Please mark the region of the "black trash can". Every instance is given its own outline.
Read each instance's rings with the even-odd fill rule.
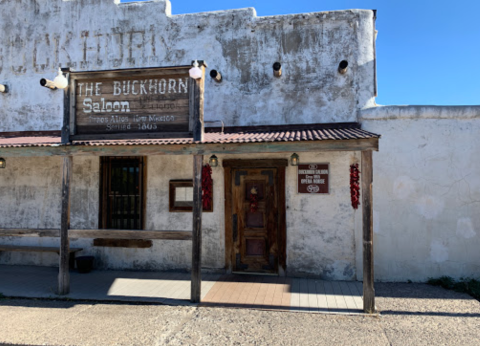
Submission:
[[[76,257],[76,263],[77,269],[79,273],[88,273],[93,269],[94,257],[92,256],[78,256],[80,257]]]

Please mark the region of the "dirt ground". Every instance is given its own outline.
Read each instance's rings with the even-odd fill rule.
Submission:
[[[421,284],[377,283],[376,287],[377,305],[381,313],[377,317],[265,311],[238,309],[177,307],[161,305],[112,304],[89,302],[16,299],[0,299],[0,345],[223,345],[438,345],[480,345],[480,303],[467,295]]]

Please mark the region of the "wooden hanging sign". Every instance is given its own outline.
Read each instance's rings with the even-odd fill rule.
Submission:
[[[307,164],[299,164],[297,177],[298,181],[298,193],[315,194],[329,194],[329,163],[309,163]]]
[[[195,115],[200,113],[194,111],[193,90],[194,81],[189,77],[189,70],[191,66],[88,72],[70,72],[70,138],[74,140],[79,139],[127,139],[173,137],[193,137],[193,131],[195,120]]]

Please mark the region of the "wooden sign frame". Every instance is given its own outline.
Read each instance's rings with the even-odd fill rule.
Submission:
[[[190,64],[185,66],[112,70],[78,72],[68,71],[69,86],[66,95],[69,101],[64,104],[65,109],[64,126],[66,121],[68,124],[69,140],[92,140],[125,139],[168,138],[193,138],[195,129],[200,124],[203,128],[203,112],[198,109],[198,102],[195,102],[195,97],[203,99],[203,95],[195,95],[199,91],[203,94],[203,87],[199,90],[195,88],[195,81],[189,77]],[[151,128],[144,132],[134,128],[125,131],[119,130],[114,133],[107,133],[107,130],[101,133],[88,133],[88,130],[78,131],[81,127],[78,123],[79,120],[77,116],[80,107],[85,106],[81,102],[77,105],[77,87],[79,82],[86,82],[99,81],[99,84],[112,82],[135,81],[140,80],[144,81],[151,80],[161,80],[162,76],[182,76],[182,78],[188,78],[188,83],[186,87],[184,83],[182,87],[187,90],[188,96],[181,99],[187,99],[181,103],[185,105],[188,101],[188,115],[182,114],[183,118],[187,117],[183,123],[177,127],[182,127],[182,130],[162,130],[156,131]],[[146,116],[140,112],[132,112],[128,118],[134,117],[141,118]],[[122,116],[120,109],[119,107],[117,111],[113,110],[110,116]],[[204,71],[204,63],[199,61],[200,67]],[[136,86],[138,95],[140,86],[138,83]],[[148,90],[147,87],[142,87],[143,91]],[[102,111],[105,110],[104,101]],[[172,98],[173,102],[179,100]],[[110,110],[112,102],[106,102],[110,104]],[[92,86],[89,90],[91,94]],[[130,94],[129,98],[134,98]],[[123,117],[124,121],[128,117]],[[137,104],[141,101],[136,100]],[[95,84],[92,89],[95,90]],[[133,93],[133,85],[131,90]],[[161,117],[154,116],[160,119]]]

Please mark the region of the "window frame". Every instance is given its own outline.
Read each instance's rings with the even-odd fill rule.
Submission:
[[[175,203],[176,192],[176,188],[183,187],[193,187],[193,179],[189,179],[185,180],[169,180],[169,212],[193,212],[193,206],[176,206]],[[213,199],[212,201],[211,208],[207,209],[202,209],[203,212],[213,212]],[[213,198],[213,182],[212,184],[212,200]]]
[[[107,211],[108,204],[107,200],[109,192],[108,190],[109,186],[108,179],[111,178],[111,165],[113,160],[126,160],[139,159],[139,169],[140,167],[139,178],[140,206],[139,205],[140,220],[139,228],[131,230],[144,230],[146,222],[145,221],[147,198],[147,157],[143,156],[104,156],[100,158],[100,169],[99,204],[99,229],[119,229],[107,227],[108,223],[108,209]]]

